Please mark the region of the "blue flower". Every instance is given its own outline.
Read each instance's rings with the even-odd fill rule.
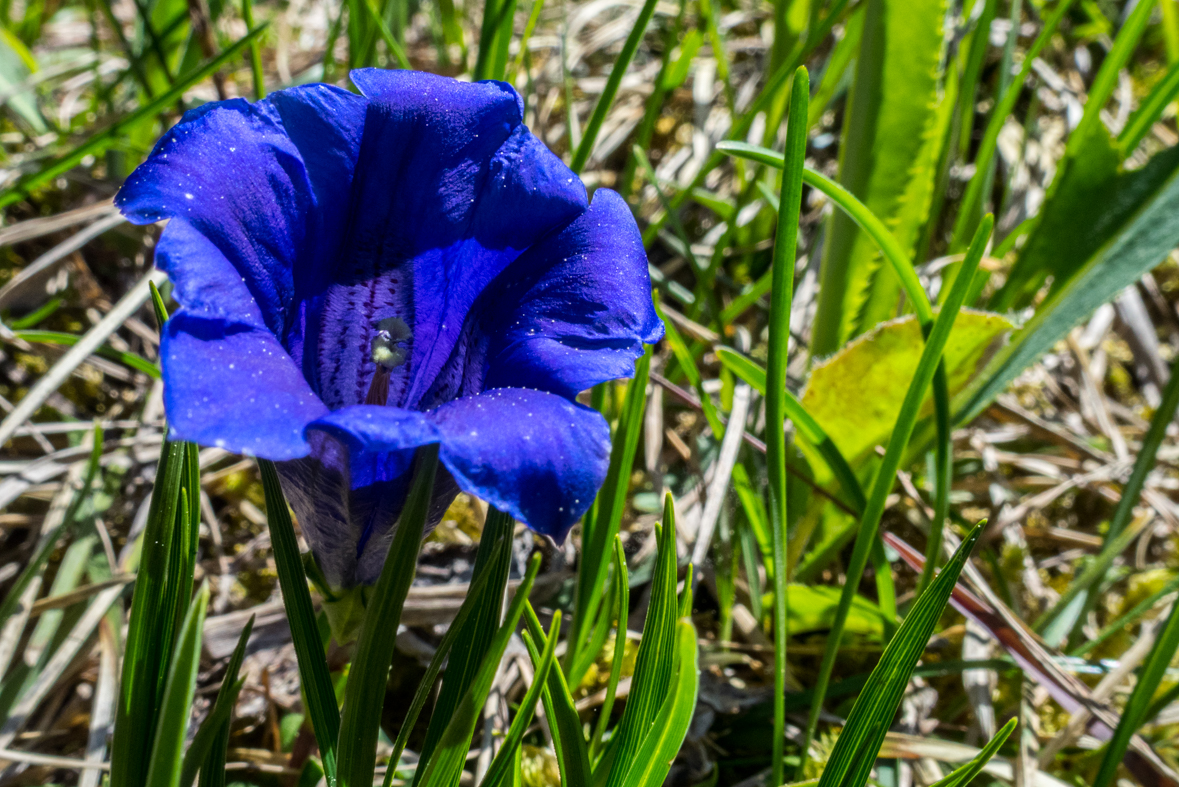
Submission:
[[[180,308],[166,325],[161,348],[167,412],[173,437],[276,460],[285,491],[329,583],[340,589],[376,581],[406,492],[414,449],[437,442],[443,469],[435,491],[434,521],[462,488],[560,541],[590,504],[604,478],[609,449],[608,427],[598,413],[575,402],[576,394],[600,382],[633,374],[634,360],[663,333],[651,303],[645,252],[629,208],[616,193],[598,188],[591,204],[581,181],[522,124],[522,100],[510,86],[497,82],[465,83],[425,73],[364,69],[351,75],[363,96],[322,84],[291,88],[252,105],[242,99],[209,104],[187,113],[124,184],[116,203],[133,223],[168,222],[156,249],[156,264],[172,278]]]

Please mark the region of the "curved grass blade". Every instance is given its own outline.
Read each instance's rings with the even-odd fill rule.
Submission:
[[[438,443],[419,448],[412,487],[400,517],[381,573],[368,602],[348,679],[341,718],[338,777],[343,787],[371,787],[374,777],[377,741],[379,737],[381,712],[403,606],[416,573],[417,557],[428,515],[438,462]]]
[[[774,687],[771,783],[777,785],[785,781],[784,764],[787,625],[787,486],[785,425],[786,373],[790,335],[789,328],[806,146],[809,93],[809,73],[801,65],[795,73],[790,95],[776,237],[773,250],[771,298],[766,383],[766,457],[769,486],[769,521],[771,529],[774,571],[773,633],[774,637]]]
[[[453,714],[447,717],[448,722],[438,744],[424,769],[419,782],[424,787],[452,787],[458,782],[474,731],[490,690],[504,652],[527,604],[527,599],[540,566],[540,554],[535,554],[530,562],[528,570],[517,590],[502,624],[498,629],[474,677]]]
[[[535,713],[535,708],[545,685],[554,662],[555,648],[560,635],[561,611],[557,610],[554,614],[550,627],[550,633],[539,661],[534,661],[535,672],[532,684],[527,691],[511,724],[499,751],[494,758],[482,783],[486,787],[498,787],[507,775],[516,758],[523,736]],[[528,633],[524,632],[523,636],[527,641],[531,639]],[[536,646],[529,641],[530,651]]]
[[[209,593],[208,586],[205,582],[188,608],[168,672],[167,680],[160,709],[159,724],[152,749],[146,784],[150,787],[174,787],[179,782],[183,761],[182,752],[190,716],[200,658],[203,628]]]
[[[850,713],[820,778],[819,787],[864,787],[874,764],[876,755],[894,717],[915,665],[923,653],[940,615],[954,588],[956,581],[983,529],[980,523],[967,537],[924,595],[919,597],[872,672]]]
[[[992,758],[1014,730],[1018,723],[1018,718],[1012,718],[999,730],[995,734],[974,759],[953,771],[946,777],[934,783],[931,787],[960,787],[968,783],[980,773],[987,763]]]
[[[581,721],[564,675],[560,668],[549,671],[547,684],[543,689],[542,698],[559,764],[562,787],[589,787],[593,782],[587,748],[583,737]],[[530,604],[525,607],[525,620],[530,636],[525,642],[535,663],[539,658],[533,641],[543,640],[543,629]]]
[[[954,322],[970,287],[990,234],[992,220],[988,215],[979,230],[929,335],[903,403],[883,459],[877,469],[868,503],[861,518],[838,607],[828,637],[815,687],[815,700],[810,711],[802,749],[804,765],[810,741],[814,735],[850,608],[871,551],[877,539],[878,529],[887,496],[891,490],[910,437],[916,424],[921,404],[937,370],[941,365],[941,356]]]
[[[282,492],[275,465],[269,460],[259,459],[258,463],[265,496],[267,518],[282,596],[295,647],[301,683],[307,700],[308,712],[318,745],[329,787],[335,787],[337,771],[337,753],[340,719],[334,688],[330,676],[303,566],[286,501]]]

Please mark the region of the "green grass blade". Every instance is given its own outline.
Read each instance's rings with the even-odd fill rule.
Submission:
[[[420,763],[430,761],[458,707],[475,679],[500,627],[500,619],[511,560],[511,543],[514,523],[511,516],[491,507],[481,537],[472,576],[479,580],[484,573],[491,574],[472,614],[458,632],[442,685],[433,709],[425,740],[420,750]],[[420,767],[415,776],[415,784],[419,783],[423,771]]]
[[[135,353],[118,351],[105,345],[96,350],[97,355],[122,364],[130,368],[148,375],[153,379],[160,379],[159,367]],[[29,342],[65,346],[73,346],[82,338],[76,335],[62,332],[38,330],[21,330],[13,332],[15,337]]]
[[[228,62],[237,57],[267,26],[261,25],[251,30],[242,38],[203,65],[181,79],[168,91],[94,135],[65,156],[56,159],[36,172],[23,176],[12,186],[0,193],[0,209],[26,198],[32,188],[50,181],[73,168],[87,156],[101,152],[118,137],[144,119],[158,114],[176,102],[188,90],[218,70]]]
[[[249,44],[251,67],[255,100],[260,101],[266,97],[265,79],[261,54],[261,48],[258,39],[254,36]],[[241,4],[243,20],[248,30],[253,30],[255,26],[252,0],[242,0]]]
[[[550,633],[539,661],[534,662],[534,676],[532,684],[528,689],[510,726],[499,751],[493,760],[482,783],[486,787],[499,787],[514,762],[524,734],[535,713],[535,709],[554,662],[555,650],[560,633],[561,611],[557,610],[550,625]],[[530,637],[525,631],[523,637]]]
[[[143,539],[142,553],[131,605],[111,751],[111,783],[135,787],[144,784],[155,728],[161,678],[171,658],[171,636],[166,634],[164,601],[170,578],[169,561],[177,516],[186,449],[183,442],[166,442],[162,449]]]
[[[438,462],[438,444],[419,448],[412,488],[399,519],[382,571],[369,599],[348,679],[341,718],[338,777],[344,787],[371,787],[374,779],[376,748],[380,727],[380,718],[402,610],[416,571],[416,564],[430,504]]]
[[[1179,604],[1173,604],[1171,612],[1156,639],[1146,660],[1112,737],[1109,742],[1097,774],[1092,783],[1093,787],[1108,787],[1112,784],[1132,737],[1146,719],[1152,700],[1179,646]]]
[[[612,662],[605,695],[591,744],[590,755],[592,759],[600,750],[602,740],[613,709],[624,659],[629,612],[629,581],[625,554],[620,537],[616,536],[614,543],[614,574],[617,622]]]
[[[992,219],[987,216],[976,236],[929,335],[903,403],[883,458],[877,470],[867,505],[861,518],[838,607],[828,638],[815,687],[815,699],[810,712],[802,749],[804,761],[809,744],[814,735],[847,618],[877,534],[887,495],[891,490],[910,437],[916,424],[921,404],[941,362],[941,355],[955,320],[970,287],[990,234]]]
[[[482,572],[470,585],[466,596],[438,646],[420,682],[393,747],[383,787],[391,787],[396,765],[405,749],[410,735],[420,714],[431,694],[436,680],[453,646],[458,634],[463,628],[473,609],[477,607],[491,576],[490,572]]]
[[[648,735],[631,766],[623,787],[661,787],[688,731],[694,713],[699,685],[698,650],[695,628],[689,617],[683,617],[676,624],[674,676],[668,693]]]
[[[956,769],[946,777],[934,783],[931,787],[960,787],[967,784],[979,774],[987,763],[992,758],[1014,730],[1018,723],[1018,718],[1012,718],[1001,728],[971,761]]]
[[[522,35],[519,40],[519,47],[517,55],[510,68],[505,74],[505,79],[514,83],[518,77],[520,70],[523,66],[525,57],[530,39],[539,19],[544,6],[544,0],[534,0]]]
[[[923,653],[936,624],[972,549],[984,528],[981,524],[975,527],[925,593],[917,601],[876,665],[853,707],[820,778],[819,787],[864,787],[874,764],[876,755],[894,717],[916,663]]]
[[[703,379],[695,359],[687,343],[680,334],[673,321],[667,319],[664,315],[658,295],[658,291],[653,291],[653,300],[657,313],[665,327],[665,338],[682,370],[699,397],[706,420],[715,439],[719,440],[723,438],[725,431],[711,397],[703,388]]]
[[[391,55],[396,59],[399,68],[407,70],[412,67],[404,49],[399,43],[375,4],[374,0],[359,0],[363,5],[365,10]]]
[[[799,67],[795,74],[790,95],[776,237],[773,250],[771,299],[766,380],[766,459],[769,482],[769,522],[772,536],[774,572],[773,632],[774,636],[774,690],[771,783],[777,785],[785,781],[784,751],[787,626],[786,590],[787,580],[787,482],[785,420],[786,377],[793,284],[807,136],[806,122],[809,97],[809,76],[805,67]]]
[[[187,611],[169,669],[160,712],[159,725],[152,750],[147,782],[148,787],[176,787],[179,783],[183,761],[182,752],[189,721],[199,666],[203,629],[209,594],[208,585],[204,583]]]
[[[609,748],[596,768],[607,767],[606,787],[621,787],[625,774],[625,764],[632,762],[641,747],[650,725],[654,721],[671,684],[675,647],[675,628],[679,613],[679,605],[676,597],[677,567],[674,504],[669,493],[665,502],[662,530],[659,534],[657,561],[651,584],[651,594],[626,706]]]
[[[542,691],[542,699],[558,759],[562,787],[589,787],[593,782],[587,748],[582,731],[582,724],[563,672],[558,668],[549,671],[547,684]],[[540,659],[533,642],[543,640],[543,628],[529,604],[525,611],[525,620],[530,636],[525,642],[534,661]]]
[[[239,680],[238,676],[245,654],[245,649],[255,621],[255,616],[251,615],[232,653],[213,707],[195,735],[189,749],[185,754],[178,787],[191,787],[196,777],[198,769],[214,770],[224,766],[225,754],[223,741],[227,742],[229,726],[244,679]],[[220,753],[214,752],[220,742]]]
[[[580,173],[589,159],[602,125],[614,101],[622,80],[636,53],[655,10],[657,0],[644,0],[635,23],[612,67],[609,77],[583,133],[574,153],[570,167],[576,173]]]
[[[1013,111],[1037,57],[1049,41],[1072,4],[1073,0],[1060,0],[1024,57],[1020,72],[992,111],[974,162],[975,170],[963,197],[955,224],[950,248],[951,252],[961,251],[966,245],[966,239],[973,233],[984,197],[984,183],[997,149],[999,133]]]
[[[448,722],[436,748],[426,765],[419,782],[424,787],[452,787],[458,783],[474,731],[495,678],[502,656],[527,604],[527,599],[540,566],[540,554],[535,554],[530,562],[527,573],[518,587],[502,624],[498,628],[475,674],[455,711],[446,718]]]
[[[582,553],[579,564],[574,611],[568,641],[571,645],[565,664],[570,682],[578,683],[581,678],[568,672],[579,660],[583,631],[592,624],[601,600],[609,557],[607,553],[619,529],[626,504],[631,472],[642,428],[652,350],[649,346],[637,364],[634,378],[628,383],[626,397],[613,439],[607,475],[597,499],[583,521]]]
[[[863,511],[866,501],[862,486],[839,449],[801,402],[788,388],[783,388],[782,406],[786,415],[808,442],[815,446],[823,457],[849,499],[849,505],[858,513]],[[766,373],[756,362],[728,347],[718,346],[713,349],[721,363],[760,394],[765,395]]]
[[[1126,626],[1135,622],[1149,611],[1163,598],[1179,589],[1179,577],[1176,577],[1155,592],[1136,604],[1128,611],[1107,625],[1094,637],[1068,653],[1069,656],[1082,657],[1120,631]]]
[[[265,495],[266,509],[276,567],[287,617],[295,647],[301,683],[308,706],[307,710],[318,745],[329,787],[335,787],[337,771],[337,754],[340,720],[335,693],[326,661],[313,606],[289,511],[274,464],[269,460],[259,459],[258,464]]]
[[[1164,110],[1179,94],[1179,63],[1174,63],[1169,69],[1166,75],[1155,86],[1130,117],[1117,140],[1118,147],[1123,158],[1132,154],[1161,116]]]

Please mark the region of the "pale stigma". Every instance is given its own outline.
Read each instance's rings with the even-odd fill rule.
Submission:
[[[405,363],[407,359],[407,349],[400,344],[412,338],[412,333],[406,323],[398,317],[389,317],[379,321],[377,325],[377,332],[371,342],[371,358],[377,365],[386,369],[392,369]]]

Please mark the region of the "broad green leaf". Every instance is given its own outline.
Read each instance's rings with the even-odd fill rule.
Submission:
[[[1107,214],[1094,218],[1092,206],[1076,203],[1067,222],[1063,219],[1054,233],[1057,253],[1063,260],[1062,248],[1068,248],[1076,267],[1065,281],[1055,283],[1047,298],[1037,308],[1035,315],[1012,335],[1010,342],[998,351],[972,385],[954,398],[955,424],[970,422],[1018,375],[1097,308],[1164,260],[1167,254],[1179,244],[1179,147],[1159,154],[1140,170],[1117,177],[1104,192],[1093,191],[1089,197],[1098,201],[1097,209]],[[1093,135],[1098,156],[1109,142],[1100,128]],[[1037,233],[1048,225],[1048,211],[1058,209],[1049,204]]]
[[[689,617],[683,617],[676,624],[675,658],[673,678],[667,695],[637,756],[631,762],[623,787],[661,787],[688,731],[694,713],[699,685],[698,652],[695,628]]]
[[[931,635],[974,545],[980,536],[983,524],[975,527],[924,594],[919,597],[873,670],[851,711],[820,778],[819,787],[865,787],[878,752],[907,687],[914,667],[924,651]]]
[[[155,736],[147,778],[147,787],[176,787],[180,781],[183,760],[182,753],[187,731],[200,661],[203,628],[209,595],[208,586],[206,582],[190,604],[181,628],[169,669],[160,709],[159,725]]]
[[[447,723],[437,746],[424,766],[419,766],[420,777],[417,782],[426,787],[453,787],[458,783],[475,728],[481,715],[504,652],[527,604],[527,600],[540,565],[540,555],[535,553],[524,578],[518,587],[502,624],[496,632],[474,676],[454,712],[444,717]]]
[[[810,633],[830,631],[835,619],[841,593],[838,587],[792,583],[787,586],[788,610],[787,626],[791,637]],[[884,633],[884,617],[878,605],[859,595],[854,595],[845,626],[845,634],[849,634],[862,640],[881,641]]]
[[[887,442],[923,350],[921,331],[915,316],[906,316],[882,325],[853,341],[833,356],[815,365],[800,400],[802,407],[832,440],[852,467],[860,467],[877,445]],[[1008,319],[1000,315],[964,309],[960,312],[948,339],[943,356],[951,395],[961,392],[974,377],[998,340],[1014,327]],[[932,402],[925,402],[922,416],[932,414]]]
[[[912,212],[897,229],[905,233],[897,240],[910,252],[916,241],[921,226],[912,220],[926,210],[905,201],[927,203],[935,173],[925,146],[937,124],[939,69],[944,43],[943,24],[947,9],[946,0],[869,0],[840,147],[840,183],[885,222],[896,222],[903,209]],[[817,355],[831,354],[847,340],[894,314],[901,284],[892,269],[883,266],[875,245],[845,214],[832,214],[822,260],[820,293],[811,350]]]
[[[379,578],[370,596],[348,678],[341,718],[338,778],[344,787],[372,787],[381,716],[401,613],[416,572],[417,558],[427,520],[438,462],[438,443],[418,448],[411,491],[400,516]]]

